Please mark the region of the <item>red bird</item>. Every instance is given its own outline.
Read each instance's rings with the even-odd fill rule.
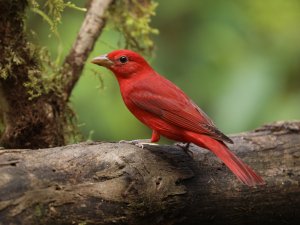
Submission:
[[[262,185],[264,182],[261,177],[254,172],[251,168],[235,155],[231,152],[224,142],[233,143],[231,139],[218,130],[212,121],[184,92],[171,82],[157,73],[146,61],[141,55],[129,50],[117,50],[105,55],[94,58],[91,62],[105,67],[114,73],[118,81],[122,97],[129,110],[143,123],[152,129],[152,133],[151,142],[156,142],[160,139],[160,135],[179,142],[192,143],[210,150],[225,163],[230,170],[237,176],[240,181],[249,186]]]

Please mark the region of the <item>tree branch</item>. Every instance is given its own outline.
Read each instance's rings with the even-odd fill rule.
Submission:
[[[105,17],[104,15],[112,1],[113,0],[91,0],[84,20],[77,36],[76,40],[71,49],[65,60],[63,72],[64,90],[64,97],[67,102],[72,90],[79,78],[84,66],[85,61],[88,57],[88,55],[92,50],[94,46],[96,41],[105,25]]]
[[[235,143],[229,147],[264,177],[267,185],[254,188],[250,188],[240,183],[230,172],[213,154],[205,150],[195,147],[191,149],[194,153],[194,160],[187,156],[179,147],[171,146],[151,146],[141,149],[129,144],[109,143],[84,143],[62,147],[36,150],[0,150],[0,220],[2,224],[149,224],[292,224],[298,224],[300,217],[300,190],[299,186],[300,178],[300,121],[298,122],[283,122],[267,125],[254,131],[232,136]]]

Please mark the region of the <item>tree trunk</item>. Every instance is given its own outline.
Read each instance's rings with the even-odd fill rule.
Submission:
[[[57,72],[55,79],[46,83],[41,66],[40,56],[37,47],[28,41],[24,29],[24,15],[28,4],[28,0],[1,0],[0,3],[0,73],[0,145],[9,148],[43,148],[64,145],[68,143],[67,136],[68,136],[66,127],[70,127],[70,121],[74,115],[67,104],[72,90],[79,78],[85,62],[105,24],[105,13],[112,1],[112,0],[90,0],[88,8],[84,21],[73,46],[65,60],[61,73]],[[1,128],[2,123],[4,126],[3,132]],[[35,96],[33,97],[31,91]]]
[[[29,89],[25,87],[25,84],[31,82],[31,77],[41,81],[41,73],[36,50],[27,40],[24,33],[24,15],[27,4],[27,0],[4,0],[0,2],[0,12],[1,16],[0,23],[0,63],[1,67],[0,74],[0,112],[5,128],[0,139],[0,144],[8,148],[34,148],[61,145],[64,143],[63,123],[61,119],[63,105],[56,94],[52,92],[46,95],[42,95],[31,100],[30,99]]]
[[[250,188],[239,182],[236,178],[211,152],[192,146],[193,158],[189,157],[180,147],[172,146],[146,146],[144,150],[129,144],[88,142],[63,147],[35,150],[0,150],[0,224],[170,224],[211,224],[298,224],[300,220],[300,122],[278,122],[260,128],[254,131],[231,136],[235,143],[229,147],[265,179],[266,185],[254,188]]]

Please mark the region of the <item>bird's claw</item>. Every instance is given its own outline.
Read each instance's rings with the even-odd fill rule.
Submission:
[[[150,139],[136,139],[138,140],[133,140],[129,141],[123,140],[119,141],[119,143],[123,143],[132,144],[138,147],[143,149],[144,147],[144,145],[158,145],[154,143],[151,143]]]
[[[192,158],[194,158],[194,153],[193,151],[189,149],[190,143],[176,143],[175,145],[181,148],[186,154]]]

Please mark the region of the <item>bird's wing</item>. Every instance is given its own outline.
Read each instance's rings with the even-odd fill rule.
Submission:
[[[165,90],[167,94],[160,95],[155,93],[155,91],[151,91],[143,89],[140,91],[136,90],[130,94],[130,99],[133,104],[137,107],[152,114],[152,115],[160,118],[169,123],[181,128],[198,133],[208,135],[215,139],[228,142],[229,143],[233,143],[233,141],[216,128],[211,119],[193,102],[179,89],[175,91],[171,91]]]

